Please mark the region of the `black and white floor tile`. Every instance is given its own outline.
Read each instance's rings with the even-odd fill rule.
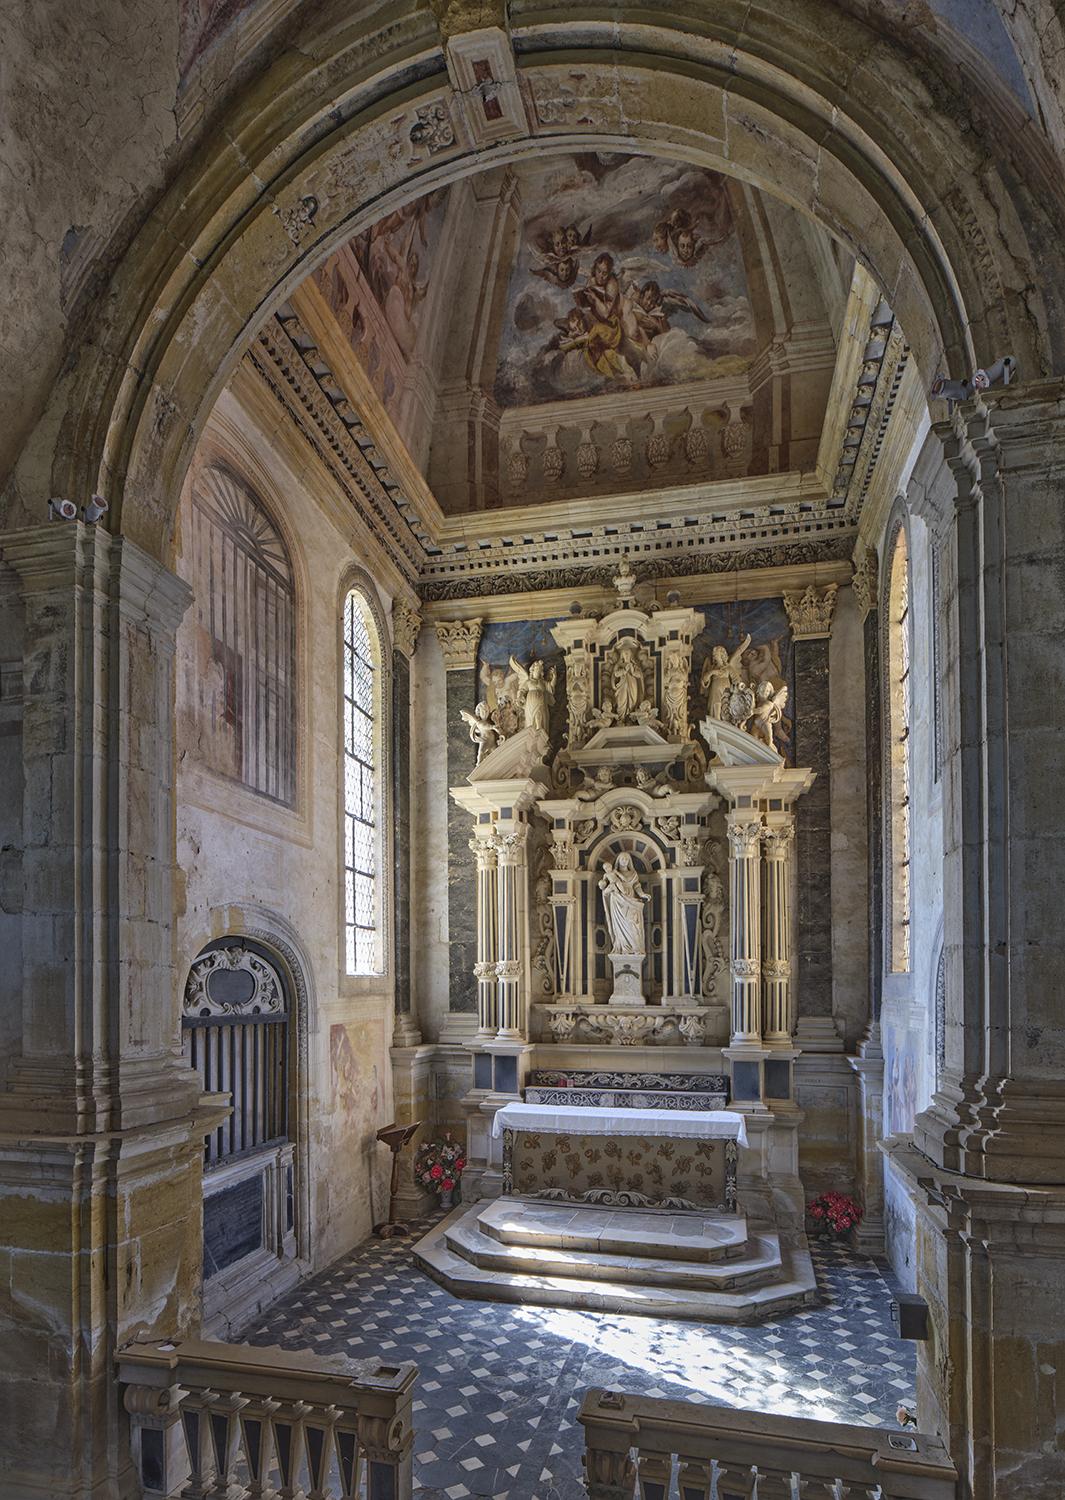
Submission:
[[[279,1303],[245,1335],[246,1342],[319,1352],[415,1360],[420,1370],[415,1396],[414,1494],[417,1500],[585,1500],[580,1468],[584,1433],[574,1419],[585,1389],[595,1386],[795,1416],[894,1427],[897,1405],[914,1403],[914,1347],[897,1340],[889,1318],[890,1288],[879,1266],[837,1245],[812,1245],[823,1304],[748,1328],[456,1299],[412,1263],[409,1240],[371,1241]]]

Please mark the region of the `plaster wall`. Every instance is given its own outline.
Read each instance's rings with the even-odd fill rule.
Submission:
[[[305,1063],[292,1116],[304,1134],[303,1170],[311,1180],[303,1200],[309,1223],[296,1225],[301,1252],[314,1266],[324,1265],[365,1237],[387,1210],[387,1153],[374,1140],[375,1131],[394,1117],[390,1060],[393,996],[391,975],[354,979],[343,973],[340,820],[340,627],[337,613],[346,575],[355,563],[374,573],[374,559],[357,553],[332,511],[325,513],[308,475],[297,472],[253,418],[227,393],[205,438],[238,465],[287,535],[297,574],[298,780],[296,808],[287,809],[205,768],[189,735],[179,740],[177,776],[177,848],[181,879],[176,936],[176,963],[179,986],[204,943],[227,934],[254,930],[263,942],[273,933],[301,956],[307,995]],[[178,684],[191,647],[191,611],[178,631]],[[227,448],[228,434],[240,432],[244,451]],[[389,887],[385,870],[378,889],[386,900]],[[256,465],[249,470],[246,453],[254,452]]]

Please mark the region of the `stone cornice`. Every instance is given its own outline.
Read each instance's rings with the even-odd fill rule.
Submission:
[[[295,319],[291,318],[287,327],[279,317],[271,318],[260,332],[247,358],[298,426],[304,438],[371,527],[392,560],[408,580],[414,583],[425,554],[424,545],[370,459],[374,454],[373,443],[343,397],[331,399],[323,385],[330,372],[313,372],[288,331]]]

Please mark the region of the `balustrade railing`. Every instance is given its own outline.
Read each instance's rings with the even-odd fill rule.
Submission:
[[[375,1359],[360,1361],[213,1342],[132,1344],[118,1354],[118,1375],[130,1420],[133,1459],[145,1497],[232,1500],[362,1500],[411,1500],[412,1392],[417,1370],[411,1361],[390,1365]]]
[[[784,1417],[592,1389],[587,1392],[577,1418],[585,1428],[585,1485],[590,1500],[662,1500],[855,1500],[956,1500],[958,1475],[941,1441],[930,1435]]]

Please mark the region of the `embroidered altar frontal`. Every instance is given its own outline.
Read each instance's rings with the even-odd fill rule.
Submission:
[[[735,1210],[737,1143],[733,1140],[673,1140],[665,1137],[629,1136],[613,1139],[601,1135],[559,1134],[508,1130],[504,1131],[503,1192],[548,1199],[622,1207]]]

